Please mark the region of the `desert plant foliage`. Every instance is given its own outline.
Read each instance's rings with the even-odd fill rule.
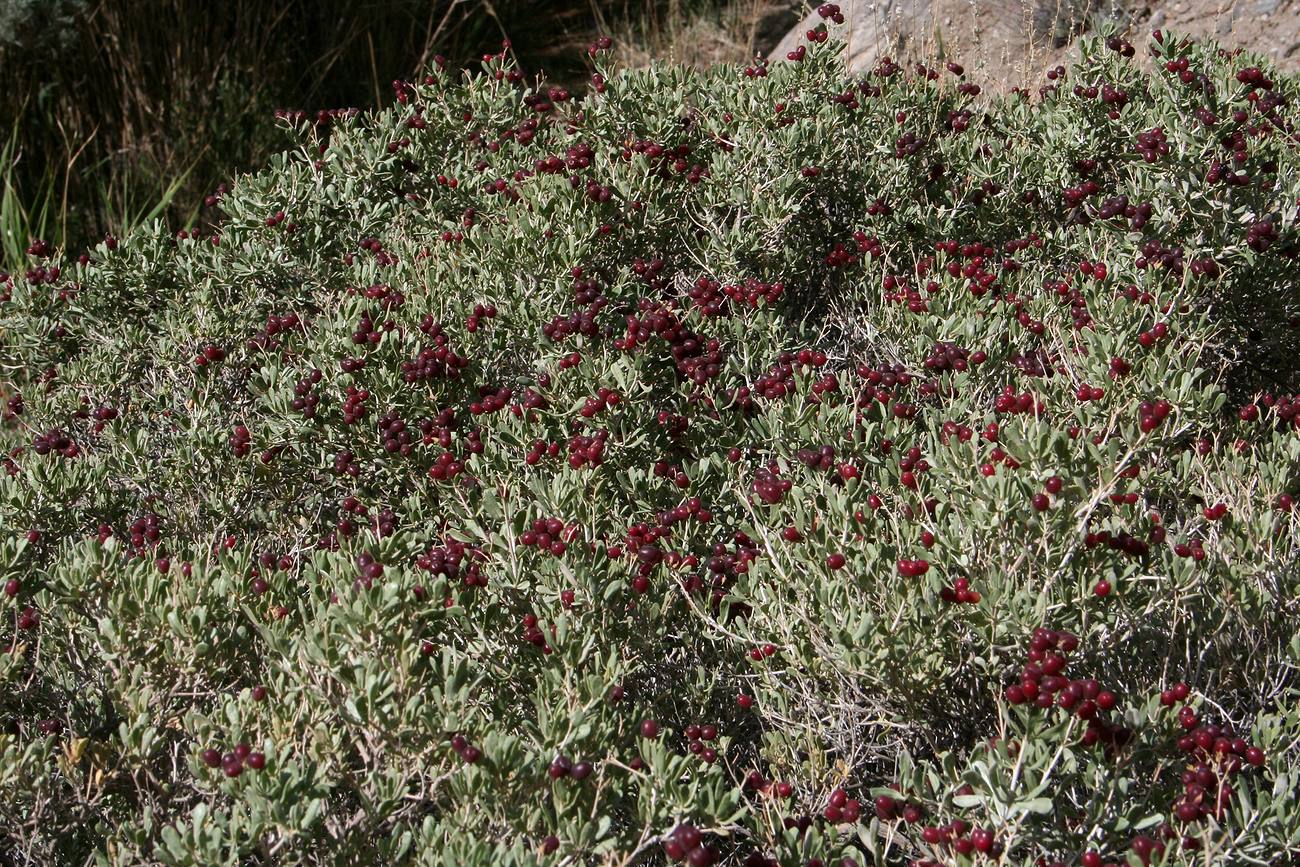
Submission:
[[[980,93],[957,64],[844,72],[831,5],[805,47],[767,65],[616,70],[606,41],[592,44],[590,94],[527,84],[502,53],[465,72],[433,65],[382,111],[282,115],[296,145],[213,197],[222,217],[212,233],[146,227],[77,259],[35,241],[25,270],[0,280],[0,377],[6,385],[0,519],[0,851],[10,863],[172,864],[387,863],[426,865],[1277,864],[1300,854],[1298,463],[1300,459],[1297,83],[1256,58],[1158,33],[1147,45],[1096,39],[1034,92]]]

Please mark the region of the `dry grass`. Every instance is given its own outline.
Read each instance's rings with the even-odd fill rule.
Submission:
[[[671,0],[663,5],[636,3],[625,0],[611,10],[602,10],[596,0],[590,0],[594,16],[601,30],[615,35],[620,63],[641,68],[657,58],[701,68],[717,63],[732,63],[750,61],[758,52],[770,49],[789,26],[797,23],[801,4],[795,0]]]

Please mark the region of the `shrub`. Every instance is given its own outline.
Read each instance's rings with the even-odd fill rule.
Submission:
[[[75,261],[34,242],[29,271],[5,279],[1,322],[10,450],[0,482],[5,590],[0,820],[8,860],[48,863],[835,864],[1279,863],[1300,852],[1297,596],[1297,216],[1296,85],[1253,58],[1156,34],[1153,74],[1135,67],[1125,41],[1093,42],[1039,91],[984,98],[959,72],[882,65],[854,80],[838,65],[839,45],[816,32],[807,49],[770,66],[614,71],[597,42],[591,95],[526,88],[501,54],[460,78],[435,66],[381,113],[283,117],[299,144],[224,193],[214,234],[144,229]]]

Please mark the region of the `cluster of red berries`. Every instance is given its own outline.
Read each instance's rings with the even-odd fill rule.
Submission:
[[[899,481],[902,486],[911,490],[916,490],[918,486],[918,477],[928,471],[931,467],[928,461],[924,459],[920,447],[913,446],[904,453],[899,461],[900,476]]]
[[[314,368],[306,377],[298,381],[294,387],[294,397],[291,403],[292,409],[299,412],[307,419],[314,419],[320,404],[320,396],[318,390],[313,390],[322,380],[322,371]]]
[[[1300,395],[1283,395],[1279,396],[1266,393],[1259,398],[1258,403],[1247,404],[1240,409],[1238,415],[1242,421],[1255,421],[1262,417],[1261,405],[1265,410],[1272,409],[1275,421],[1285,428],[1290,427],[1300,430]],[[1300,318],[1296,321],[1300,325]]]
[[[1138,134],[1135,148],[1146,163],[1154,163],[1169,153],[1169,145],[1164,131],[1160,126]]]
[[[796,457],[799,462],[810,469],[819,470],[831,470],[835,465],[836,449],[828,444],[818,447],[805,447],[797,450]]]
[[[948,371],[965,372],[972,365],[981,364],[987,357],[985,353],[979,352],[973,354],[979,358],[974,358],[969,350],[951,342],[940,342],[935,344],[930,353],[923,363],[926,369],[939,372]]]
[[[1168,247],[1157,240],[1153,239],[1144,243],[1140,249],[1141,255],[1135,260],[1134,264],[1138,269],[1145,270],[1152,268],[1162,268],[1178,277],[1182,276],[1184,269],[1184,252],[1181,246]]]
[[[1224,518],[1228,512],[1228,508],[1226,504],[1220,502],[1210,506],[1204,507],[1202,510],[1203,516],[1210,521],[1218,521]]]
[[[598,388],[596,397],[587,397],[578,413],[584,418],[591,418],[599,413],[617,406],[622,400],[621,395],[606,387],[602,386]]]
[[[203,763],[208,767],[214,769],[220,767],[227,778],[234,778],[240,776],[245,768],[255,771],[262,770],[266,764],[266,755],[259,751],[253,751],[247,743],[240,742],[230,751],[223,755],[219,750],[212,748],[205,749],[201,755]]]
[[[859,255],[853,252],[843,243],[837,242],[823,260],[826,265],[831,268],[844,268],[857,263],[860,259]]]
[[[540,462],[543,457],[558,457],[561,450],[561,445],[557,442],[548,442],[539,439],[533,441],[530,445],[525,457],[525,463],[530,466],[534,465]],[[585,459],[585,454],[581,456]]]
[[[384,572],[384,566],[373,554],[363,551],[357,555],[355,562],[360,573],[359,577],[354,580],[353,590],[369,590],[373,588],[373,582],[381,578]]]
[[[845,24],[845,18],[839,6],[833,3],[825,3],[817,7],[817,14],[824,20],[829,20],[836,24]]]
[[[782,352],[777,362],[755,380],[754,387],[742,386],[730,389],[726,393],[728,404],[732,409],[745,413],[757,412],[757,407],[754,398],[761,397],[770,400],[779,400],[796,393],[796,364],[815,368],[825,364],[826,358],[824,353],[807,350],[802,350],[798,353]],[[809,361],[795,361],[802,356]]]
[[[604,453],[609,436],[609,430],[602,429],[597,431],[593,435],[575,434],[570,437],[567,443],[568,465],[574,469],[581,469],[588,466],[594,467],[599,466],[603,463]],[[526,459],[531,458],[536,454],[536,458],[530,462],[535,463],[541,456],[540,452],[530,451]],[[551,444],[556,447],[558,453],[558,444]]]
[[[226,355],[226,351],[220,346],[213,344],[206,344],[194,358],[193,362],[196,367],[203,368],[211,364],[217,363],[225,359]]]
[[[929,561],[922,559],[899,559],[897,562],[897,569],[900,576],[907,577],[919,577],[927,573],[930,567]]]
[[[718,281],[707,277],[700,277],[687,292],[693,306],[706,316],[715,316],[727,313],[728,300],[740,306],[755,309],[762,304],[772,305],[781,298],[785,286],[779,282],[768,284],[754,278],[747,278],[740,284],[722,284]]]
[[[25,408],[24,400],[21,393],[13,393],[5,402],[3,412],[0,417],[4,421],[8,422],[24,414]]]
[[[712,724],[698,724],[692,723],[687,726],[685,730],[688,752],[699,757],[708,764],[716,763],[719,754],[712,744],[718,733],[716,725]]]
[[[388,454],[399,454],[404,457],[410,456],[413,452],[414,446],[412,433],[408,428],[404,420],[393,410],[378,419],[377,425],[383,448]]]
[[[161,536],[161,520],[157,514],[150,514],[135,519],[130,526],[130,546],[137,553],[143,552],[145,548],[156,546]]]
[[[348,449],[340,450],[335,456],[334,461],[334,472],[341,476],[349,476],[353,478],[359,477],[360,473],[360,465],[354,452]]]
[[[1099,386],[1093,386],[1085,382],[1079,385],[1076,391],[1076,397],[1080,402],[1099,401],[1103,399],[1105,395],[1104,389]]]
[[[1024,375],[1035,378],[1052,377],[1056,371],[1053,361],[1045,349],[1041,347],[1030,351],[1015,353],[1008,359],[1012,365]]]
[[[922,829],[922,839],[930,846],[937,849],[950,851],[962,856],[971,856],[977,853],[995,858],[1002,854],[1005,847],[991,830],[971,827],[966,821],[958,819],[941,826],[928,826]],[[918,859],[911,862],[911,867],[944,867],[945,862],[933,859]]]
[[[507,386],[496,386],[483,384],[476,387],[477,399],[470,402],[468,409],[471,416],[488,415],[503,411],[509,406],[514,394],[513,389]]]
[[[1069,679],[1064,675],[1069,655],[1078,648],[1078,637],[1070,633],[1037,628],[1029,641],[1028,660],[1022,669],[1019,683],[1008,687],[1005,692],[1005,699],[1012,705],[1030,704],[1039,709],[1047,709],[1056,706],[1068,711],[1088,723],[1082,742],[1089,746],[1099,743],[1115,748],[1121,747],[1131,740],[1132,732],[1120,725],[1107,723],[1100,715],[1114,710],[1118,705],[1118,698],[1094,679]]]
[[[1120,54],[1124,57],[1129,58],[1133,57],[1135,53],[1135,49],[1133,45],[1126,40],[1116,36],[1111,36],[1106,39],[1105,44],[1107,49]]]
[[[924,810],[921,805],[887,795],[883,795],[876,798],[874,804],[877,816],[883,821],[891,821],[900,820],[908,824],[916,824],[922,821],[924,817]]]
[[[277,557],[274,553],[268,551],[259,555],[258,562],[260,569],[267,572],[282,571],[286,572],[291,570],[294,564],[294,558],[288,554],[284,554]]]
[[[469,359],[456,353],[445,345],[445,337],[440,334],[435,338],[436,347],[423,347],[414,358],[403,361],[400,366],[403,381],[410,384],[437,379],[459,379],[462,370],[469,365]]]
[[[1252,91],[1256,89],[1271,90],[1273,86],[1272,80],[1268,79],[1262,71],[1257,67],[1252,66],[1238,71],[1236,75],[1236,80],[1245,85]]]
[[[51,736],[61,734],[64,729],[64,724],[62,720],[53,717],[37,720],[36,727],[42,734]]]
[[[40,615],[33,606],[29,605],[23,608],[16,621],[17,629],[25,631],[33,630],[39,625],[40,619]]]
[[[1096,195],[1101,190],[1101,186],[1095,181],[1088,180],[1076,186],[1068,187],[1062,191],[1062,198],[1069,207],[1076,207],[1083,203],[1085,199]]]
[[[32,450],[39,455],[55,454],[67,458],[73,458],[80,454],[80,448],[68,433],[58,428],[52,428],[34,436],[32,443]]]
[[[434,575],[442,575],[451,580],[461,579],[464,588],[487,587],[487,578],[481,573],[481,562],[488,556],[482,550],[455,539],[448,539],[441,545],[434,545],[416,558],[416,566]]]
[[[366,298],[380,301],[384,308],[401,307],[405,302],[405,294],[386,284],[373,284],[360,291],[357,287],[348,287],[348,294],[356,294],[358,290]],[[399,260],[394,254],[384,248],[383,243],[377,238],[363,238],[359,245],[361,251],[373,254],[378,265],[386,267],[397,264]],[[409,145],[409,139],[403,139],[388,145],[389,152],[394,153],[401,147]],[[385,323],[385,330],[391,330],[391,324]],[[349,265],[355,260],[349,253]]]
[[[246,458],[252,447],[252,434],[248,432],[248,427],[241,425],[236,425],[233,434],[230,434],[230,450],[234,452],[235,458]]]
[[[844,789],[836,787],[830,794],[827,804],[822,811],[822,818],[831,823],[856,823],[861,811],[861,804],[857,799],[848,797]]]
[[[892,365],[883,364],[873,368],[864,364],[857,367],[855,372],[859,378],[866,381],[855,404],[858,408],[865,409],[875,404],[886,405],[895,398],[896,390],[910,386],[915,378],[901,362]]]
[[[576,537],[577,530],[576,526],[565,527],[565,523],[556,517],[540,518],[533,521],[531,527],[520,536],[520,543],[526,546],[534,547],[555,557],[562,557],[567,550],[567,542]]]
[[[225,182],[220,182],[214,192],[205,196],[204,201],[205,207],[212,208],[218,205],[223,197],[230,191],[229,185]]]
[[[682,823],[663,839],[662,845],[665,855],[674,863],[684,863],[694,867],[709,867],[717,862],[719,855],[717,850],[704,842],[701,832],[690,823]]]
[[[973,429],[968,426],[964,425],[952,420],[945,420],[940,429],[940,441],[945,445],[949,444],[952,438],[956,437],[959,442],[964,443],[969,442],[974,435]]]
[[[463,734],[457,733],[452,736],[450,740],[450,744],[453,751],[467,764],[475,764],[481,759],[482,753],[480,749],[469,742],[469,741]]]
[[[1034,510],[1040,512],[1045,511],[1050,508],[1051,502],[1050,496],[1058,494],[1062,490],[1063,482],[1058,476],[1051,476],[1044,483],[1042,491],[1033,495],[1031,499],[1031,504]]]
[[[381,325],[374,324],[374,318],[367,313],[361,313],[360,321],[356,323],[356,328],[352,333],[352,342],[358,346],[377,346],[386,331],[392,331],[396,329],[396,321],[388,320]]]
[[[449,481],[454,479],[464,472],[465,468],[464,463],[449,451],[445,451],[437,457],[427,473],[429,478],[436,481]]]
[[[552,761],[548,769],[548,775],[553,780],[558,780],[567,777],[580,781],[586,779],[592,772],[594,768],[590,762],[584,761],[573,762],[569,757],[563,754],[558,754]]]
[[[593,42],[588,45],[588,54],[594,56],[600,52],[612,49],[612,39],[608,36],[602,35]]]
[[[1107,376],[1115,382],[1131,374],[1132,370],[1132,365],[1125,359],[1119,356],[1110,358]]]
[[[1119,218],[1128,220],[1130,229],[1136,231],[1143,229],[1154,213],[1154,206],[1150,203],[1144,203],[1132,204],[1127,196],[1122,195],[1105,199],[1097,208],[1095,212],[1096,219],[1107,220]]]
[[[1151,329],[1140,332],[1138,336],[1138,342],[1144,348],[1151,348],[1158,341],[1166,338],[1169,330],[1167,324],[1163,322],[1158,322],[1153,325]]]
[[[656,516],[660,526],[666,528],[678,523],[682,523],[693,518],[701,523],[710,523],[712,519],[712,512],[704,507],[702,501],[696,497],[692,497],[672,508],[659,511]]]
[[[1202,722],[1195,708],[1185,704],[1178,711],[1177,720],[1184,733],[1177,740],[1177,747],[1193,761],[1180,778],[1184,789],[1171,806],[1174,815],[1179,821],[1190,824],[1212,815],[1220,823],[1235,792],[1231,781],[1248,766],[1262,766],[1267,760],[1263,750],[1236,736],[1228,728]],[[1160,699],[1162,706],[1171,707],[1186,699],[1191,689],[1184,683],[1179,683],[1161,693]],[[1199,842],[1192,837],[1183,841],[1185,846]]]
[[[564,316],[558,316],[542,325],[542,333],[550,341],[557,343],[574,334],[580,334],[590,338],[596,337],[601,332],[596,318],[608,302],[603,298],[599,298],[580,311],[574,311]]]
[[[359,389],[354,386],[349,385],[346,389],[342,412],[343,423],[349,425],[361,421],[367,413],[367,408],[365,404],[371,396],[369,391],[365,389]]]
[[[868,235],[863,230],[855,230],[852,235],[858,252],[865,255],[870,259],[879,258],[884,255],[884,247],[878,236]],[[875,208],[875,215],[887,216],[893,211],[881,201],[877,200],[868,206],[870,214],[870,209]]]
[[[369,526],[376,539],[381,539],[391,535],[395,532],[398,520],[396,514],[390,509],[382,509],[374,518]]]
[[[1155,402],[1144,401],[1139,404],[1139,428],[1144,433],[1149,433],[1155,430],[1172,412],[1172,406],[1167,400],[1160,400]]]
[[[1253,223],[1247,228],[1246,237],[1247,246],[1257,252],[1264,252],[1271,246],[1277,238],[1276,229],[1273,223],[1268,218]]]
[[[977,591],[970,589],[969,578],[961,577],[955,579],[951,587],[945,587],[941,589],[940,596],[945,602],[961,604],[978,604],[981,600],[981,594]]]
[[[764,503],[768,505],[775,505],[781,502],[794,485],[791,481],[780,477],[776,466],[758,467],[755,473],[755,477],[751,484],[751,490]]]
[[[1042,401],[1030,392],[1024,392],[1017,394],[1010,385],[1004,387],[1002,391],[994,401],[994,410],[999,413],[1016,414],[1029,414],[1040,415],[1045,412],[1046,408]]]
[[[546,641],[546,634],[538,622],[536,614],[525,614],[520,621],[520,627],[524,629],[521,634],[526,642],[530,643],[544,654],[551,655],[551,646]],[[551,627],[551,635],[555,635],[555,627]]]

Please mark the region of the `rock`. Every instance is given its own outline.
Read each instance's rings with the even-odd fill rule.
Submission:
[[[843,0],[838,4],[846,20],[844,27],[831,26],[846,38],[849,67],[858,71],[871,69],[886,55],[899,62],[953,60],[963,64],[974,81],[996,82],[1003,87],[1041,83],[1042,73],[1056,64],[1069,62],[1073,44],[1094,14],[1105,14],[1111,6],[1100,0]],[[1152,29],[1161,28],[1194,38],[1216,37],[1228,47],[1241,47],[1272,55],[1285,69],[1300,70],[1300,52],[1293,48],[1300,40],[1300,0],[1226,0],[1163,0],[1153,0],[1145,20],[1134,21],[1127,38],[1141,47]],[[815,9],[782,38],[770,56],[779,61],[806,41],[805,32],[823,23]],[[1138,62],[1149,62],[1140,47]]]
[[[1028,15],[1020,0],[881,0],[871,3],[860,0],[847,0],[838,4],[847,20],[843,31],[849,46],[849,63],[853,69],[870,69],[885,55],[900,60],[940,57],[959,61],[970,70],[983,69],[994,78],[1015,67],[1026,73],[1037,69],[1039,56],[1054,51],[1056,43],[1066,43],[1072,31],[1070,17],[1082,20],[1094,0],[1032,0]],[[805,33],[823,21],[814,11],[787,34],[772,54],[779,60],[805,42]],[[1054,12],[1058,7],[1065,11],[1059,16]]]

